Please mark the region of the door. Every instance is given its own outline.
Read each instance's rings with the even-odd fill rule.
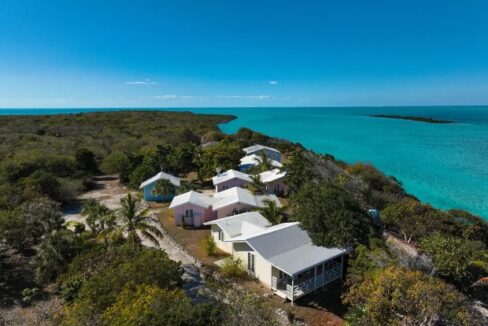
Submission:
[[[185,212],[184,221],[185,219],[185,224],[190,225],[194,225],[194,216],[193,209],[187,209]]]

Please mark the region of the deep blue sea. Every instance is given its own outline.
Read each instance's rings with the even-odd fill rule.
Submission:
[[[400,180],[408,192],[425,202],[442,209],[457,208],[465,209],[488,219],[488,106],[471,107],[375,107],[353,108],[216,108],[194,109],[164,109],[175,111],[190,111],[198,113],[220,113],[237,115],[238,119],[220,126],[224,132],[232,133],[241,127],[247,127],[274,136],[297,142],[317,152],[332,154],[338,159],[351,163],[357,161],[370,162],[389,175],[393,175]],[[71,113],[97,111],[109,111],[114,109],[0,109],[0,114],[40,114]],[[440,119],[455,120],[456,124],[435,124],[401,120],[367,117],[371,114],[393,114],[429,117]]]

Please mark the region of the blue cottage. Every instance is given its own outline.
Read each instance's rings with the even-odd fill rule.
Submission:
[[[173,199],[174,195],[168,196],[164,199],[162,195],[155,195],[153,192],[154,187],[156,182],[164,179],[170,181],[174,186],[179,187],[180,185],[180,180],[179,178],[163,172],[159,172],[159,173],[149,179],[145,181],[140,185],[139,189],[143,189],[144,193],[144,201],[162,201],[164,200],[169,201]]]

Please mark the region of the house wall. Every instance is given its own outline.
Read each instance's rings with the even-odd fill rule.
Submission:
[[[244,187],[248,182],[244,180],[236,178],[235,178],[233,179],[232,179],[222,183],[215,186],[215,191],[218,192],[235,187]]]
[[[176,225],[183,225],[183,220],[182,218],[185,214],[186,210],[193,209],[193,226],[199,227],[205,222],[210,221],[216,218],[217,216],[215,212],[213,212],[211,208],[206,208],[202,207],[192,204],[188,203],[174,208],[174,217]],[[192,225],[190,220],[185,220],[185,223]]]
[[[248,272],[255,277],[261,282],[267,286],[271,288],[272,265],[265,259],[245,243],[234,243],[234,252],[233,256],[240,258],[243,263],[247,272],[248,261],[248,252],[254,253],[255,257],[255,273]]]
[[[162,195],[155,195],[154,196],[153,191],[155,184],[156,183],[152,183],[143,188],[144,196],[144,200],[147,201],[159,201],[157,202],[164,201],[170,201],[174,198],[174,194],[172,195],[163,197]]]
[[[216,225],[211,225],[211,234],[214,239],[215,242],[217,247],[221,250],[227,253],[232,254],[232,247],[233,249],[232,243],[221,241],[218,236],[220,228]],[[229,235],[223,231],[224,235],[224,240],[225,240],[229,239]]]
[[[254,209],[256,207],[240,203],[237,203],[218,209],[217,213],[217,217],[220,218],[226,217],[234,215],[234,210],[245,211],[249,211]]]
[[[286,187],[285,183],[284,182],[284,178],[279,178],[281,179],[275,180],[266,184],[266,189],[267,193],[271,193],[275,194],[278,193],[282,193],[285,191]]]

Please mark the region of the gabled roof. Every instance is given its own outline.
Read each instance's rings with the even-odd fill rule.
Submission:
[[[176,186],[180,186],[180,180],[179,178],[169,174],[163,172],[159,172],[159,173],[149,179],[140,184],[139,190],[157,181],[165,179],[165,180],[169,180],[172,184]]]
[[[305,230],[301,229],[299,223],[283,223],[270,227],[259,233],[252,235],[235,237],[232,241],[244,241],[259,254],[273,265],[291,276],[303,271],[322,262],[339,256],[345,254],[347,250],[339,248],[328,248],[313,245],[312,241]]]
[[[259,165],[261,161],[259,156],[255,154],[251,154],[251,155],[244,156],[244,157],[240,159],[240,165]],[[282,167],[283,165],[279,162],[275,160],[270,159],[270,164],[276,167]]]
[[[224,218],[219,219],[204,223],[204,225],[210,225],[215,224],[217,226],[231,237],[234,237],[247,234],[247,235],[254,234],[258,232],[262,231],[267,227],[271,225],[259,212],[248,212]]]
[[[198,192],[194,191],[190,191],[183,194],[174,197],[169,207],[169,208],[173,208],[185,204],[193,204],[200,207],[209,208],[213,204],[214,198]]]
[[[231,169],[213,177],[212,180],[214,185],[220,184],[227,181],[234,179],[238,179],[243,180],[248,182],[252,181],[249,175],[245,173]]]
[[[215,200],[213,204],[213,210],[216,210],[226,206],[238,203],[246,204],[255,207],[264,207],[264,200],[271,200],[276,202],[279,208],[281,204],[278,199],[275,195],[266,195],[256,196],[246,189],[238,187],[234,187],[214,194],[213,199]]]
[[[268,150],[276,152],[281,153],[280,151],[274,148],[258,144],[244,148],[243,151],[249,154],[259,151],[266,150]]]
[[[274,169],[272,170],[263,172],[259,174],[261,182],[268,183],[282,178],[286,176],[286,172],[282,172],[278,169]]]

